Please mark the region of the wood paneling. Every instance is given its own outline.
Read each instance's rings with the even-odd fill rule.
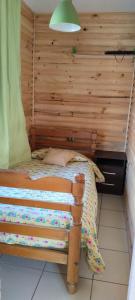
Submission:
[[[135,45],[135,14],[129,13],[107,13],[103,14],[83,14],[81,17],[82,31],[75,33],[59,33],[48,29],[49,15],[36,15],[35,20],[35,52],[34,58],[35,62],[34,66],[35,90],[34,113],[35,125],[44,126],[52,126],[86,129],[97,129],[99,134],[98,143],[98,148],[101,149],[123,151],[125,146],[125,142],[129,101],[133,68],[133,63],[131,58],[123,58],[108,57],[104,55],[104,50],[115,49],[132,49]],[[72,56],[72,47],[76,47],[77,53]]]
[[[128,157],[127,173],[126,184],[126,190],[128,205],[128,212],[129,222],[131,233],[132,242],[133,242],[135,233],[135,79],[134,81],[134,86],[132,103],[131,110],[130,120],[129,124],[128,141],[127,155]]]
[[[32,109],[33,89],[33,42],[34,18],[33,14],[29,8],[23,3],[22,4],[21,27],[21,58],[22,78],[21,82],[22,84],[22,98],[23,102],[26,121],[28,132],[32,122]]]
[[[90,158],[93,158],[96,148],[97,137],[97,133],[95,130],[91,131],[78,130],[77,129],[73,130],[64,127],[64,128],[51,127],[47,128],[46,126],[44,127],[33,127],[35,126],[31,127],[30,136],[30,142],[31,148],[32,150],[51,147],[55,148],[59,148],[75,150],[85,155]]]

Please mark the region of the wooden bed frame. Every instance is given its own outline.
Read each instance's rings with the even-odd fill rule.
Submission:
[[[0,197],[0,203],[18,205],[30,207],[34,207],[48,209],[64,211],[71,212],[73,219],[73,227],[69,230],[64,229],[48,228],[37,226],[21,224],[5,223],[0,222],[0,231],[3,232],[32,236],[41,237],[59,240],[68,240],[68,244],[69,244],[67,253],[60,251],[44,249],[40,249],[32,247],[5,244],[0,242],[0,254],[7,254],[41,260],[63,264],[67,264],[67,278],[68,288],[70,293],[74,293],[76,290],[76,285],[78,281],[78,272],[80,256],[81,227],[82,203],[84,176],[82,175],[76,176],[76,182],[72,184],[72,181],[66,179],[54,177],[47,177],[40,179],[35,180],[31,180],[25,173],[20,174],[15,172],[9,171],[4,171],[0,173],[0,185],[3,186],[34,189],[62,192],[72,193],[75,200],[75,204],[71,205],[59,203],[53,203],[49,202],[20,199]]]
[[[47,147],[63,148],[75,150],[89,157],[93,157],[97,144],[97,132],[96,130],[76,129],[73,130],[68,128],[52,127],[46,127],[32,126],[30,132],[30,141],[31,149],[33,150],[42,148]]]
[[[0,186],[12,187],[60,192],[72,193],[75,200],[74,205],[70,205],[57,202],[53,203],[45,201],[37,201],[30,199],[29,200],[4,197],[0,197],[0,203],[17,205],[40,208],[64,211],[71,212],[73,219],[73,225],[70,230],[58,228],[47,228],[39,226],[20,224],[16,224],[4,222],[0,222],[0,232],[4,232],[46,238],[68,241],[68,247],[67,252],[59,250],[53,250],[15,245],[0,243],[0,253],[30,258],[63,264],[67,264],[67,284],[69,292],[73,294],[76,292],[79,274],[80,249],[81,237],[81,227],[82,205],[82,200],[84,185],[84,175],[80,174],[75,177],[75,182],[63,178],[53,177],[46,177],[35,180],[30,179],[27,173],[13,170],[0,170]],[[49,128],[46,129],[42,128],[33,128],[31,130],[31,141],[32,149],[36,149],[49,146],[65,148],[76,149],[86,154],[87,153],[92,155],[94,151],[96,143],[96,132],[81,132],[77,131],[61,130]]]

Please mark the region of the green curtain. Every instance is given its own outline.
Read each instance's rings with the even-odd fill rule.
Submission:
[[[20,55],[20,45],[21,23],[21,0],[0,0],[0,168],[8,168],[13,166],[20,162],[25,161],[30,159],[30,149],[27,136],[25,120],[21,98],[21,79],[20,64],[21,60]]]

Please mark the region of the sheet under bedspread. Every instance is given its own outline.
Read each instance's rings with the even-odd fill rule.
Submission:
[[[9,222],[23,224],[31,224],[39,226],[40,225],[46,227],[59,227],[69,229],[72,224],[72,217],[70,213],[66,212],[39,208],[35,208],[20,206],[16,206],[5,204],[0,204],[0,221],[5,222]],[[74,199],[72,194],[64,193],[39,191],[35,190],[34,192],[30,190],[24,189],[10,188],[4,187],[0,187],[0,196],[12,197],[17,198],[28,199],[39,200],[52,202],[56,201],[61,203],[74,204]],[[12,244],[16,243],[24,245],[37,247],[56,248],[66,248],[66,242],[46,239],[34,237],[30,237],[19,235],[14,234],[0,233],[0,241]]]
[[[78,161],[68,164],[68,166],[64,167],[45,165],[40,160],[34,160],[18,166],[19,169],[27,171],[33,180],[45,176],[55,176],[62,177],[73,180],[75,175],[79,173],[85,173],[85,187],[83,199],[82,233],[82,245],[87,248],[87,256],[89,264],[94,272],[101,272],[104,268],[104,263],[98,249],[98,245],[96,229],[97,201],[97,195],[95,183],[95,174],[101,181],[103,178],[98,169],[93,162],[84,160],[86,161]],[[42,226],[68,228],[72,225],[72,217],[70,213],[57,211],[48,210],[26,207],[0,204],[0,221],[5,222],[9,222],[38,225]],[[58,193],[20,189],[0,187],[0,196],[2,197],[21,198],[46,201],[54,201],[68,203],[73,203],[74,200],[72,194]],[[14,234],[0,233],[0,242],[3,242],[11,244],[18,244],[37,247],[58,248],[58,249],[67,247],[66,242],[27,236],[18,235]],[[78,156],[77,160],[81,160]]]

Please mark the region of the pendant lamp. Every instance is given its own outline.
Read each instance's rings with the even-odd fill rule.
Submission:
[[[52,15],[49,26],[50,29],[63,32],[72,32],[79,31],[81,28],[79,18],[74,6],[73,7],[72,0],[60,0],[59,4],[58,5],[55,9]]]

